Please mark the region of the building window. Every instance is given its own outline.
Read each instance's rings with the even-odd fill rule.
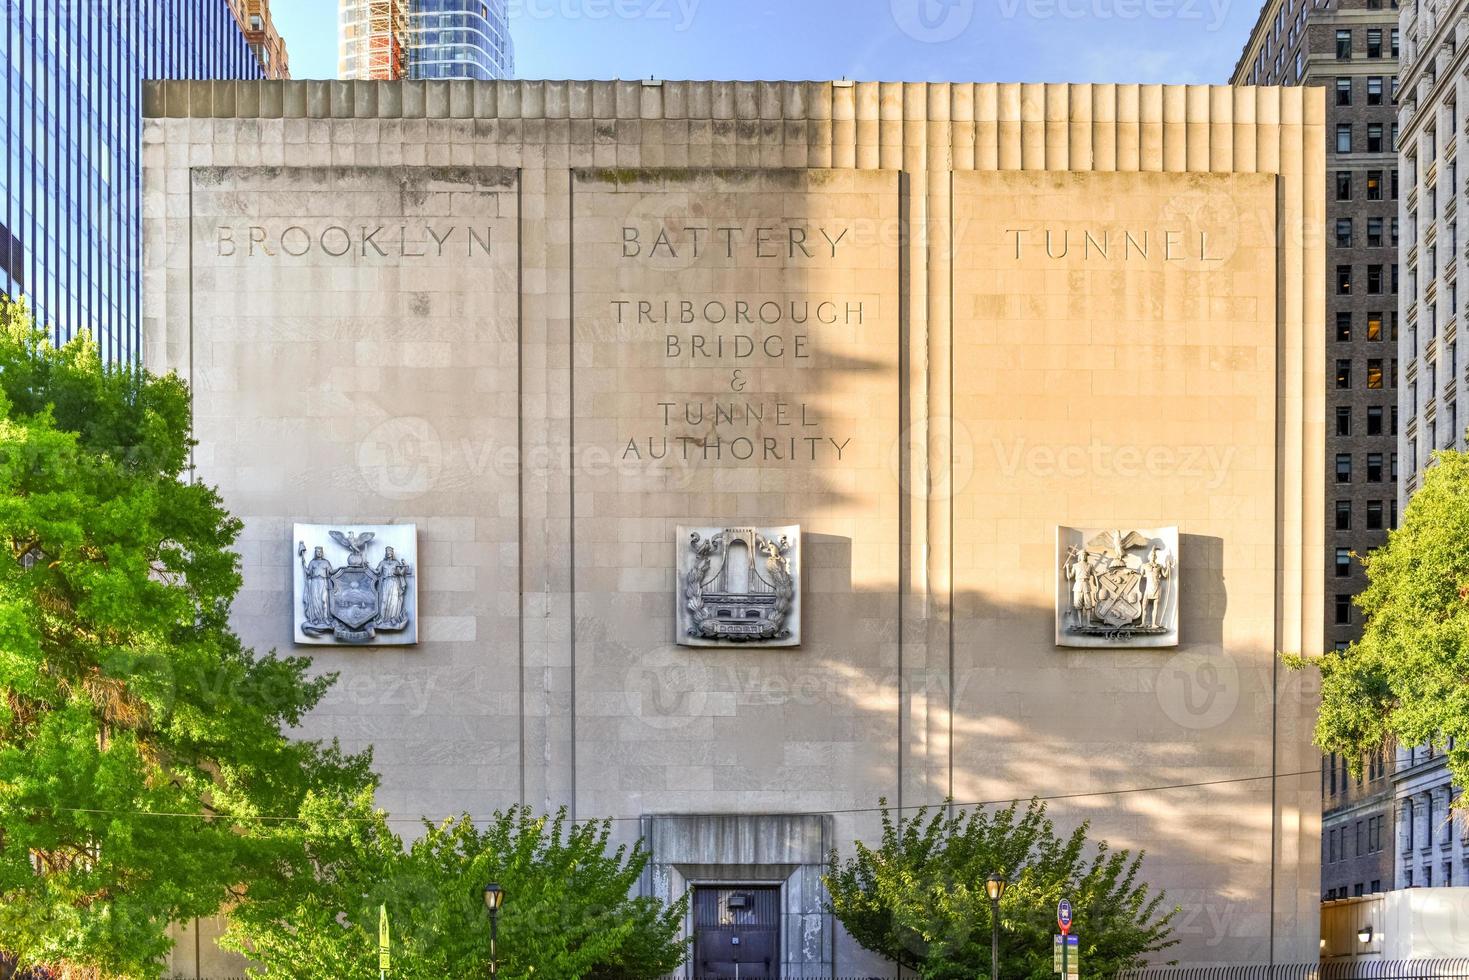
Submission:
[[[1351,530],[1351,512],[1352,508],[1351,501],[1347,500],[1339,500],[1335,502],[1335,524],[1336,530]]]
[[[1341,106],[1350,106],[1352,102],[1352,81],[1350,77],[1338,77],[1336,80],[1336,105]]]
[[[1367,314],[1367,334],[1366,339],[1369,341],[1380,341],[1382,338],[1382,311],[1369,311]]]
[[[1367,292],[1370,294],[1380,294],[1383,289],[1383,266],[1379,264],[1371,264],[1367,266]],[[1347,270],[1350,275],[1350,268],[1348,265]]]
[[[1396,200],[1399,198],[1399,172],[1397,168],[1393,168],[1390,172],[1391,195],[1391,199]]]
[[[1351,435],[1351,408],[1347,406],[1341,406],[1336,409],[1336,435],[1342,437],[1346,437]]]
[[[1395,248],[1399,245],[1399,218],[1393,215],[1390,220],[1390,245]]]
[[[1370,885],[1370,892],[1374,894],[1381,892],[1381,881],[1378,879],[1374,879]]]
[[[1393,58],[1398,58],[1400,53],[1400,33],[1399,28],[1393,27],[1390,32],[1390,56]]]
[[[1352,31],[1348,29],[1337,29],[1335,34],[1336,44],[1336,59],[1341,60],[1350,60],[1352,52]],[[1381,31],[1377,30],[1378,40],[1380,49]]]
[[[1380,499],[1366,502],[1366,529],[1371,530],[1383,530],[1383,504]]]
[[[1338,295],[1349,295],[1351,290],[1351,265],[1338,265],[1336,268],[1336,290]]]
[[[1373,106],[1381,106],[1383,98],[1383,76],[1368,76],[1366,84],[1367,104]]]
[[[1351,359],[1338,359],[1336,362],[1336,387],[1339,389],[1349,389],[1351,386]]]
[[[1352,458],[1350,454],[1344,453],[1336,455],[1336,478],[1338,483],[1350,483],[1352,476]]]
[[[1378,153],[1383,152],[1383,128],[1381,124],[1377,123],[1369,123],[1367,127],[1367,151],[1371,153]]]
[[[1336,200],[1341,201],[1346,201],[1351,200],[1352,188],[1351,171],[1338,171],[1335,173],[1336,191]]]
[[[1381,435],[1383,427],[1383,407],[1379,405],[1377,406],[1370,406],[1366,409],[1367,427],[1367,435]]]
[[[1368,200],[1382,200],[1382,177],[1383,175],[1381,170],[1369,170],[1366,174],[1366,196]]]
[[[1389,529],[1396,529],[1398,525],[1398,506],[1396,498],[1392,498],[1388,500],[1389,508]]]
[[[1368,57],[1373,58],[1381,57],[1382,53],[1382,30],[1378,28],[1366,30],[1366,53]],[[1338,48],[1340,43],[1338,40]]]
[[[1382,477],[1383,457],[1381,453],[1367,453],[1367,482],[1373,483],[1382,481]]]
[[[1350,248],[1352,243],[1353,224],[1351,218],[1341,218],[1336,220],[1335,227],[1335,243],[1337,248]]]
[[[1351,596],[1347,594],[1336,594],[1334,606],[1334,621],[1336,625],[1351,625]]]
[[[1372,358],[1367,360],[1367,388],[1376,390],[1383,388],[1383,361],[1379,358]]]
[[[1390,434],[1394,435],[1398,434],[1398,427],[1399,411],[1398,406],[1395,404],[1390,406],[1389,412],[1390,418]],[[1393,367],[1396,368],[1396,362]]]
[[[1382,217],[1369,217],[1366,221],[1366,243],[1368,247],[1381,247],[1383,243],[1383,232],[1384,222]]]
[[[1341,123],[1336,126],[1336,152],[1341,154],[1350,153],[1352,149],[1352,128],[1351,124]]]
[[[1338,311],[1336,315],[1336,340],[1339,342],[1350,342],[1352,338],[1352,313],[1349,311]]]

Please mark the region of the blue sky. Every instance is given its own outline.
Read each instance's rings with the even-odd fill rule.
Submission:
[[[1042,81],[1225,83],[1260,8],[1256,0],[510,0],[518,78],[808,79]],[[288,42],[294,78],[330,78],[336,74],[336,0],[273,0],[273,17]]]

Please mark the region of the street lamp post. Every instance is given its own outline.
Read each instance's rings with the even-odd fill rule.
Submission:
[[[992,959],[991,980],[999,980],[999,924],[1000,902],[1008,884],[1008,878],[997,872],[990,874],[986,880],[986,891],[992,905]]]
[[[489,913],[491,924],[490,957],[490,967],[489,971],[492,978],[496,976],[498,971],[496,942],[497,944],[497,927],[499,911],[503,903],[505,895],[499,884],[492,882],[485,886],[483,896],[485,905]]]

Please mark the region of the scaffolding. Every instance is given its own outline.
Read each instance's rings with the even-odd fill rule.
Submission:
[[[371,80],[394,80],[406,77],[408,72],[407,24],[409,0],[340,0],[340,20],[339,77],[346,79]]]

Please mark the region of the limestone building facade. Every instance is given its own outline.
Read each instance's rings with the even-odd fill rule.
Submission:
[[[1403,291],[1399,297],[1403,328],[1399,343],[1404,380],[1399,395],[1404,425],[1399,441],[1398,487],[1403,507],[1420,484],[1436,450],[1466,448],[1465,418],[1459,413],[1457,383],[1466,373],[1457,352],[1457,315],[1467,307],[1458,300],[1457,272],[1469,259],[1459,228],[1458,200],[1464,196],[1456,149],[1469,142],[1469,123],[1458,110],[1459,97],[1469,89],[1465,74],[1469,19],[1463,2],[1420,3],[1415,1],[1402,5],[1402,84],[1399,151],[1404,184],[1399,206],[1403,230]],[[1449,802],[1458,796],[1443,753],[1430,746],[1398,747],[1395,781],[1397,832],[1396,882],[1399,888],[1463,884],[1469,870],[1469,824],[1451,817]]]
[[[631,82],[153,84],[145,92],[145,363],[193,383],[197,471],[245,522],[238,630],[257,649],[292,647],[294,525],[417,525],[417,645],[301,648],[342,679],[305,730],[375,747],[384,805],[399,815],[482,813],[517,802],[616,820],[621,838],[649,840],[654,862],[642,888],[668,897],[694,887],[696,910],[734,888],[770,917],[771,976],[853,976],[884,970],[825,914],[819,878],[825,856],[878,832],[877,807],[1053,797],[1051,815],[1120,847],[1147,849],[1147,876],[1179,905],[1177,958],[1187,963],[1311,961],[1318,947],[1320,789],[1309,678],[1279,669],[1277,650],[1320,651],[1324,602],[1324,106],[1315,89],[1097,85]],[[1178,644],[1160,649],[1057,647],[1057,528],[1178,528]],[[679,528],[800,528],[800,642],[796,647],[687,646],[677,643]]]

